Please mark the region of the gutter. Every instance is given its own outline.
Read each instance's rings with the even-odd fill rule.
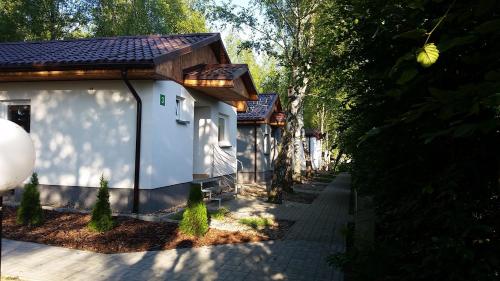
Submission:
[[[257,130],[257,124],[255,124],[254,127],[254,183],[257,183],[257,163],[258,159],[257,154],[258,149],[257,146],[257,135],[258,137]]]
[[[132,213],[139,214],[139,189],[140,171],[141,149],[141,135],[142,127],[141,129],[142,121],[142,100],[133,86],[130,82],[127,77],[127,69],[122,70],[122,78],[124,82],[134,97],[136,101],[137,105],[136,122],[136,131],[135,154],[135,164],[134,175],[133,198],[133,202]]]

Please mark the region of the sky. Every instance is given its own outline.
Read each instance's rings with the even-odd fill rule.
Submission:
[[[221,30],[217,28],[217,29],[212,28],[211,32],[220,32],[222,36],[222,38],[225,38],[229,33],[234,32],[241,38],[244,39],[249,39],[249,34],[251,34],[251,30],[232,30],[229,26]],[[221,4],[225,3],[229,1],[231,4],[244,7],[249,7],[251,3],[250,2],[252,1],[246,0],[215,0],[216,4]],[[259,18],[258,15],[257,18]]]
[[[253,31],[251,29],[235,30],[230,26],[226,26],[226,28],[221,29],[218,27],[210,27],[210,32],[220,32],[223,40],[226,45],[227,43],[225,39],[230,33],[234,33],[238,37],[243,40],[249,40]],[[244,7],[250,7],[252,1],[248,0],[214,0],[216,4],[221,4],[229,2],[233,5]],[[254,51],[254,55],[256,59],[258,64],[263,64],[266,59],[264,55],[260,53]],[[256,14],[257,19],[261,18],[261,16]]]

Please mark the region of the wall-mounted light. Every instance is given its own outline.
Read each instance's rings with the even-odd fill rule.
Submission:
[[[96,90],[92,87],[88,89],[88,93],[91,94],[95,94],[95,92]]]

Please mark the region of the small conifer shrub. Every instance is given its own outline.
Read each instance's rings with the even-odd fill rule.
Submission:
[[[184,212],[182,219],[180,223],[179,228],[182,233],[194,236],[200,237],[206,234],[209,228],[208,221],[208,216],[206,207],[203,201],[203,197],[200,185],[193,184],[190,189],[187,207]]]
[[[97,196],[97,201],[95,205],[92,210],[91,219],[88,226],[91,229],[98,232],[103,232],[113,229],[114,225],[112,218],[112,214],[110,206],[109,198],[108,181],[105,180],[103,176],[101,176],[100,183],[100,187]]]
[[[24,191],[22,195],[21,203],[17,211],[17,216],[16,220],[18,224],[33,226],[39,226],[43,221],[43,215],[41,206],[40,201],[40,196],[39,192],[37,188],[39,184],[37,174],[33,173],[31,177],[30,182],[25,185]]]

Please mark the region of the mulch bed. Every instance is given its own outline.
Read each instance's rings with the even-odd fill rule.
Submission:
[[[266,200],[268,195],[266,189],[267,188],[263,185],[253,184],[245,184],[242,189],[241,191],[241,195],[246,196],[248,196],[260,198],[266,198]]]
[[[198,238],[185,235],[179,232],[177,224],[165,222],[149,222],[126,217],[115,217],[116,227],[108,232],[102,233],[93,232],[86,227],[90,219],[90,214],[73,213],[43,210],[45,223],[38,227],[29,227],[16,224],[16,209],[12,207],[4,207],[3,227],[3,237],[8,239],[32,242],[75,249],[86,250],[102,253],[121,253],[141,251],[196,247],[212,245],[241,243],[263,241],[282,238],[287,229],[291,227],[292,222],[280,221],[274,226],[259,233],[251,232],[233,232],[214,229],[210,229],[204,237]]]
[[[296,191],[292,193],[284,193],[284,200],[294,202],[306,204],[310,204],[318,197],[318,193],[314,193],[300,192]]]

